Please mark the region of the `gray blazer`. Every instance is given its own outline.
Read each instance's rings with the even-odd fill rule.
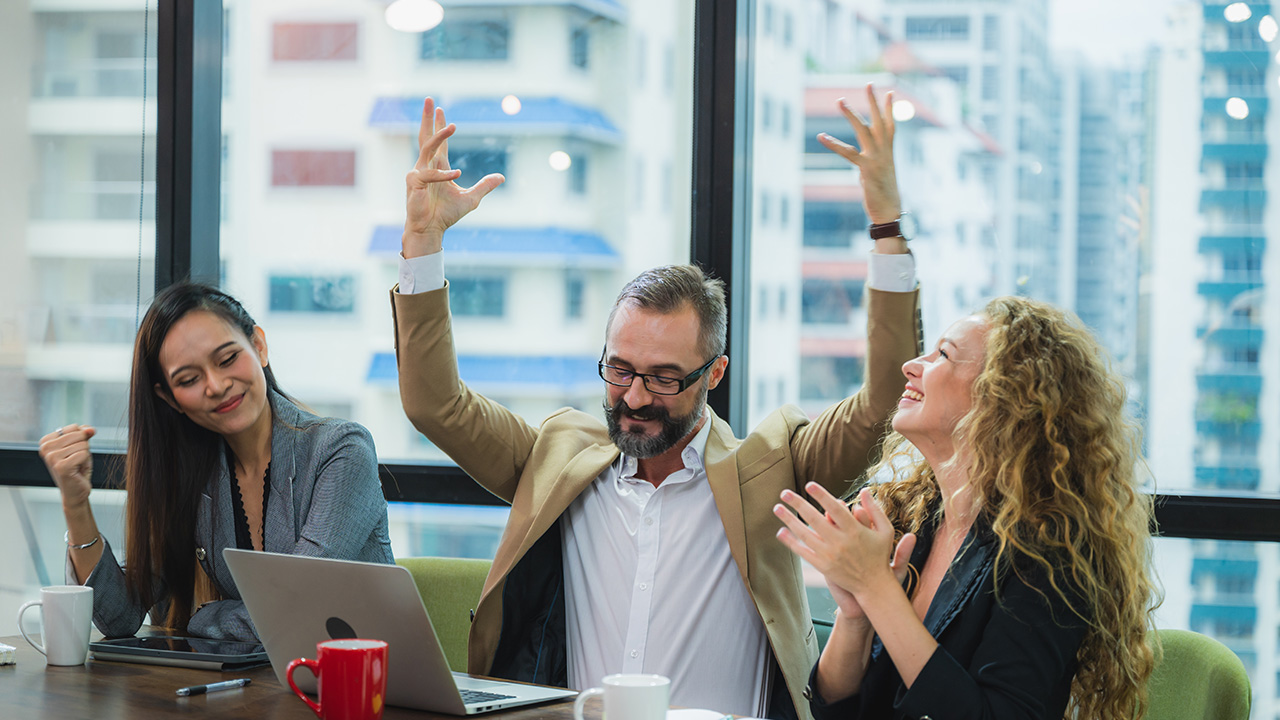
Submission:
[[[270,552],[384,563],[394,562],[388,532],[387,505],[381,489],[373,440],[367,429],[354,422],[311,415],[276,393],[269,393],[273,413],[270,503],[264,522],[264,549]],[[194,530],[197,544],[196,557],[223,599],[206,604],[194,613],[186,630],[193,636],[224,639],[257,640],[256,632],[221,553],[236,543],[228,470],[222,458],[219,474],[200,499]],[[147,611],[127,591],[122,570],[108,545],[85,584],[94,588],[94,624],[108,637],[132,635],[138,630]],[[160,599],[153,611],[153,618],[160,619],[168,613],[168,591],[157,577],[154,596]],[[75,584],[77,580],[68,556],[66,570],[68,583]]]

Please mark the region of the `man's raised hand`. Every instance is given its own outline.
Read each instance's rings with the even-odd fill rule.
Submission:
[[[441,251],[444,232],[464,216],[476,208],[485,195],[506,180],[501,174],[489,174],[469,188],[463,188],[454,181],[461,175],[461,170],[450,168],[448,156],[448,139],[457,130],[455,125],[446,123],[443,109],[435,106],[434,100],[429,97],[425,99],[418,138],[420,153],[414,168],[406,175],[406,219],[402,243],[402,253],[405,259]]]

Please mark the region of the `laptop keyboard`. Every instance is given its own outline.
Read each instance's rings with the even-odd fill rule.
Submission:
[[[468,704],[508,699],[514,698],[516,696],[475,690],[463,689],[459,691],[464,702]]]

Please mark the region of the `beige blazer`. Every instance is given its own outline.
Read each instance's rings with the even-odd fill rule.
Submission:
[[[744,440],[736,439],[727,423],[714,416],[705,459],[706,472],[735,562],[759,612],[799,717],[810,717],[802,692],[819,653],[801,575],[801,561],[774,537],[781,524],[771,511],[783,489],[801,490],[810,480],[842,495],[873,460],[904,384],[900,365],[919,353],[918,292],[892,293],[868,290],[868,345],[864,388],[811,421],[799,408],[789,405],[773,413]],[[469,672],[488,674],[503,626],[503,587],[509,573],[577,497],[619,455],[601,421],[572,408],[559,411],[535,428],[500,405],[470,390],[458,377],[446,288],[410,296],[391,291],[402,404],[411,422],[482,486],[512,506],[510,515],[474,617],[469,642]],[[713,657],[714,648],[695,649]]]

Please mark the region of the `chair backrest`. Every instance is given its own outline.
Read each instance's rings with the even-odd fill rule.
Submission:
[[[477,605],[483,589],[483,585],[492,561],[460,558],[418,557],[397,559],[396,563],[411,572],[433,626],[442,646],[451,670],[462,672],[467,671],[467,651],[472,612]]]
[[[818,645],[820,651],[824,649],[832,631],[833,627],[833,621],[814,618],[812,620]]]
[[[1251,706],[1251,686],[1244,665],[1234,653],[1219,641],[1199,633],[1184,630],[1160,629],[1159,635],[1163,653],[1154,671],[1148,686],[1150,704],[1146,720],[1248,720]]]

